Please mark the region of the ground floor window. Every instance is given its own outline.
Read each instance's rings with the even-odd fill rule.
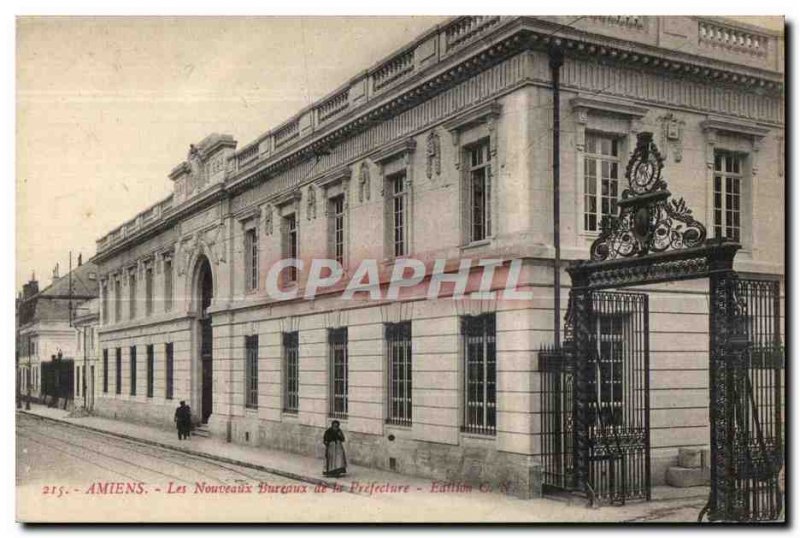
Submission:
[[[245,336],[245,406],[249,408],[258,408],[258,335]]]
[[[146,367],[147,371],[146,372],[147,390],[146,394],[148,398],[152,398],[154,390],[154,345],[147,345],[146,350],[146,359],[147,363]]]
[[[284,412],[297,413],[299,406],[299,333],[295,331],[283,334],[284,379]]]
[[[329,416],[336,418],[346,418],[348,410],[348,367],[347,328],[330,329],[329,336]]]
[[[137,375],[137,366],[136,347],[131,345],[130,350],[130,395],[136,395]]]
[[[122,355],[121,348],[116,348],[115,367],[116,365],[115,376],[115,391],[117,395],[121,394],[122,382],[121,380],[122,376]]]
[[[173,356],[173,343],[165,343],[165,398],[169,400],[173,398],[173,375],[174,371]]]
[[[108,349],[103,349],[103,379],[102,383],[104,393],[108,393]]]
[[[395,424],[408,425],[412,424],[412,344],[411,321],[393,324],[387,324],[385,329],[388,360],[388,413],[387,422]]]
[[[463,430],[467,432],[492,435],[496,433],[496,323],[494,314],[464,317],[461,325],[464,355],[464,407]]]

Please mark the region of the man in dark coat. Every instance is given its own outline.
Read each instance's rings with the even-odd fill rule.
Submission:
[[[175,420],[178,432],[178,439],[180,440],[189,438],[191,427],[191,411],[190,406],[186,405],[185,401],[180,401],[180,405],[175,412]]]

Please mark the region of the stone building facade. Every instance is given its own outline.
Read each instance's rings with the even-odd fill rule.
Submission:
[[[639,131],[651,131],[665,156],[670,190],[683,197],[712,235],[737,237],[744,247],[736,266],[741,273],[784,278],[784,121],[782,36],[713,17],[459,17],[430,31],[242,148],[228,135],[213,134],[191,146],[186,159],[170,173],[175,192],[97,241],[96,259],[101,274],[96,413],[169,426],[178,400],[185,399],[212,434],[235,442],[321,456],[321,432],[334,417],[343,423],[351,462],[444,480],[503,483],[521,497],[541,494],[540,384],[536,353],[553,340],[553,91],[547,50],[557,39],[565,54],[561,75],[561,256],[564,263],[586,258],[603,215],[613,211],[622,186],[625,163]],[[708,349],[706,288],[682,283],[651,288],[651,430],[654,483],[683,446],[703,446],[708,440]],[[449,285],[433,300],[414,287],[394,299],[358,292],[351,301],[342,297],[343,285],[318,292],[313,300],[302,299],[313,259],[336,259],[350,278],[364,260],[375,260],[385,293],[395,259],[420,259],[429,272],[453,275],[464,259],[498,260],[494,291],[514,272],[519,293],[453,299]],[[304,268],[280,273],[282,289],[299,288],[299,298],[280,300],[266,290],[271,268],[288,257],[304,261]],[[570,280],[562,273],[562,315]]]

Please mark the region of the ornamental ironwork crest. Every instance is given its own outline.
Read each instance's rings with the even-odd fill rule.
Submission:
[[[617,204],[619,211],[617,216],[606,216],[602,219],[600,236],[592,243],[590,254],[592,261],[600,261],[638,256],[665,251],[692,248],[702,245],[706,237],[706,230],[703,224],[694,219],[683,198],[673,200],[662,175],[664,159],[653,141],[653,133],[642,132],[637,135],[637,145],[627,165],[625,175],[628,185]]]

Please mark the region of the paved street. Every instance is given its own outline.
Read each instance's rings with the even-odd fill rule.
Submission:
[[[22,520],[53,521],[181,521],[200,522],[229,521],[305,521],[328,522],[363,521],[434,521],[601,522],[637,521],[642,522],[693,521],[704,501],[697,499],[632,504],[622,507],[586,508],[581,500],[518,499],[494,492],[457,493],[433,489],[432,482],[396,474],[388,486],[403,491],[386,491],[384,482],[355,468],[341,490],[320,492],[314,483],[291,479],[255,469],[137,442],[25,414],[17,414],[17,463],[18,517]],[[355,480],[363,486],[359,492],[350,487]]]

